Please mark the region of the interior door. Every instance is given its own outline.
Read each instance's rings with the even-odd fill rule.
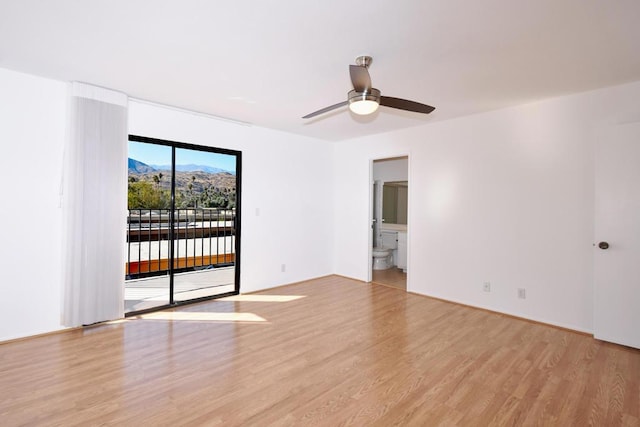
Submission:
[[[633,347],[640,348],[640,123],[613,126],[607,130],[596,146],[595,218],[594,271],[594,334],[596,338]]]

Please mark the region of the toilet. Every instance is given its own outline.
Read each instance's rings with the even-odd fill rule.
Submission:
[[[393,255],[392,257],[393,250],[397,248],[397,232],[382,231],[380,241],[381,245],[373,248],[372,254],[373,258],[373,270],[385,270],[391,268],[393,265]]]

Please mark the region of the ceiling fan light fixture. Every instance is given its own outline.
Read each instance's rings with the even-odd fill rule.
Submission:
[[[350,91],[348,95],[349,103],[349,107],[352,112],[359,115],[366,115],[374,113],[378,109],[380,100],[380,91],[371,87],[368,92],[357,92],[354,90]]]
[[[404,99],[386,96],[382,97],[379,90],[372,87],[371,80],[368,70],[372,60],[369,56],[356,57],[356,65],[349,65],[349,72],[353,90],[348,92],[348,99],[313,112],[302,117],[304,119],[312,118],[348,105],[352,113],[360,115],[368,115],[374,113],[380,105],[390,108],[424,114],[428,114],[435,110],[435,107],[417,102]]]

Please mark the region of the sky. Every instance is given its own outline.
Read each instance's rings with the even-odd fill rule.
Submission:
[[[176,151],[176,164],[181,165],[192,164],[209,166],[219,168],[231,172],[235,172],[235,156],[204,151],[191,150],[178,148]],[[149,165],[171,165],[171,147],[148,143],[129,141],[129,152],[128,157]]]

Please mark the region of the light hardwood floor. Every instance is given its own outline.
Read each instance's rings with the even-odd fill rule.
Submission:
[[[384,270],[372,270],[372,281],[376,283],[385,285],[404,290],[406,291],[407,274],[402,271],[403,270],[394,267]]]
[[[590,336],[403,292],[393,288],[332,276],[254,294],[208,302],[121,322],[0,344],[0,425],[5,426],[30,425],[205,426],[357,426],[508,425],[607,426],[640,424],[640,351],[595,340]]]

